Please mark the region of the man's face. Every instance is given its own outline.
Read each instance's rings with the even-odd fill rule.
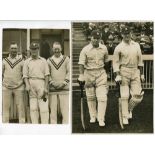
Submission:
[[[109,40],[109,44],[113,44],[113,40]]]
[[[123,39],[125,42],[129,42],[131,39],[131,33],[126,33],[124,34],[123,35]]]
[[[104,30],[106,31],[104,32],[108,32],[109,30],[109,28],[107,26]]]
[[[53,46],[53,50],[54,56],[58,58],[59,56],[60,58],[61,52],[62,50],[61,45],[54,44]]]
[[[10,46],[10,54],[13,58],[14,57],[16,56],[18,51],[18,48],[17,44],[13,44],[11,45]]]
[[[30,50],[31,54],[32,57],[35,58],[37,57],[39,53],[39,49],[38,48],[36,49],[32,49]]]
[[[93,46],[94,47],[98,47],[99,46],[100,38],[96,37],[91,36],[93,37],[91,37],[91,42]]]

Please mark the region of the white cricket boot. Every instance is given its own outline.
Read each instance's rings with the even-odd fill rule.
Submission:
[[[90,123],[95,123],[96,121],[96,117],[92,117],[90,120]]]
[[[128,125],[129,124],[128,119],[124,117],[123,119],[123,123],[124,125]]]
[[[101,127],[105,126],[105,122],[102,120],[103,121],[99,121],[99,126]]]
[[[128,119],[132,119],[132,112],[130,110],[128,117]]]

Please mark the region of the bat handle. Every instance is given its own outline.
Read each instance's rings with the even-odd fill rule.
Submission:
[[[77,81],[80,87],[81,93],[81,97],[83,97],[83,93],[85,82],[86,81],[79,81],[77,78]]]
[[[81,89],[81,97],[82,99],[84,95],[83,94],[83,89]]]
[[[121,94],[120,93],[120,83],[116,83],[116,87],[118,92],[116,94],[117,98],[120,98]]]

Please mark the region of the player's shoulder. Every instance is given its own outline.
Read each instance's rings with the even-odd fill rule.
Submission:
[[[33,59],[30,57],[26,59],[25,62],[28,62]]]
[[[122,41],[115,47],[115,50],[122,49],[124,45]]]
[[[90,43],[86,45],[82,48],[82,51],[86,51],[90,49],[91,49],[92,45]]]
[[[63,55],[63,58],[67,60],[70,58],[66,55]]]
[[[1,60],[6,61],[7,61],[9,57],[6,57]]]
[[[24,61],[24,65],[28,65],[28,63],[33,59],[30,57],[28,58]]]
[[[99,48],[106,50],[107,49],[106,45],[100,43],[99,46]]]
[[[66,63],[70,62],[70,60],[69,56],[65,55],[63,57],[64,61],[66,61]]]
[[[132,40],[131,39],[131,44],[136,46],[139,47],[140,46],[139,43]]]
[[[5,65],[7,61],[8,57],[6,57],[2,59],[3,65]]]
[[[29,64],[30,60],[30,58],[27,58],[27,59],[23,61],[24,66],[27,66]]]
[[[44,62],[46,62],[46,59],[40,56],[39,55],[39,59],[43,61]]]
[[[50,56],[47,60],[48,63],[52,58],[54,56]]]
[[[122,39],[121,43],[120,41],[116,47],[120,47],[124,46],[124,43]]]

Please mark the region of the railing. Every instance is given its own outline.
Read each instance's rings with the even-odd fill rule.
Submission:
[[[145,81],[142,85],[143,88],[146,89],[153,89],[154,87],[154,68],[153,59],[153,55],[145,55],[143,56],[144,62],[144,69]]]

